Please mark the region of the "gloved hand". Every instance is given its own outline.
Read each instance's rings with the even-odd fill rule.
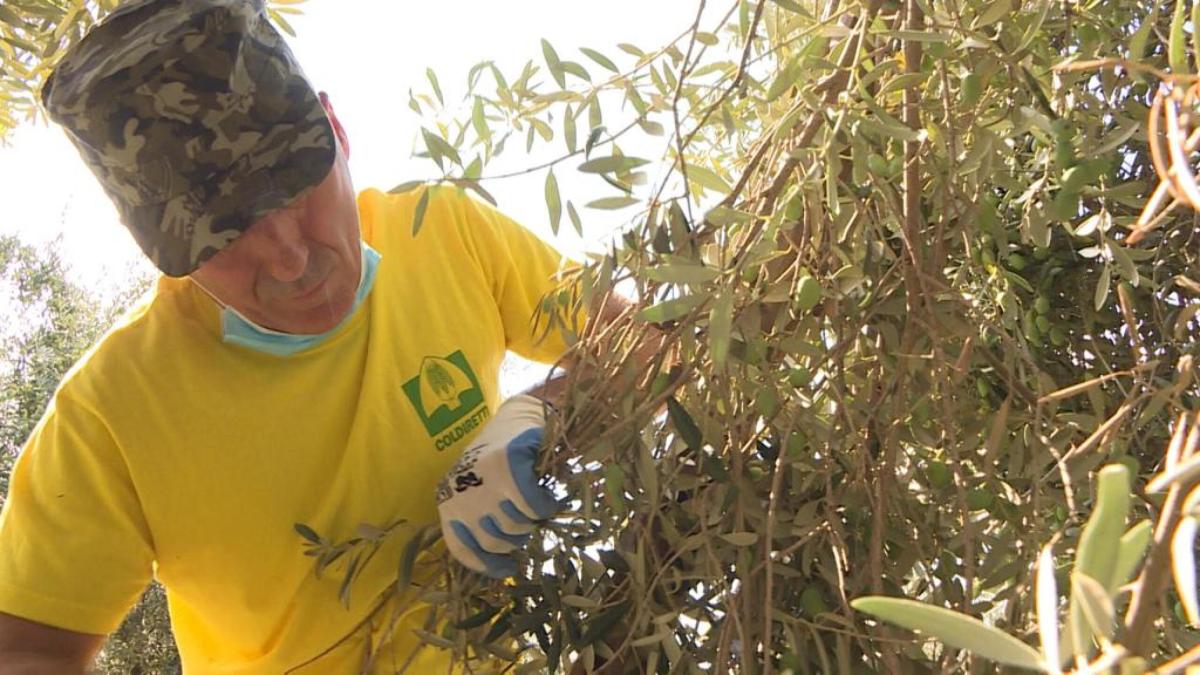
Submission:
[[[529,540],[534,521],[548,518],[560,510],[560,505],[548,489],[540,485],[534,469],[541,449],[545,416],[543,401],[528,395],[518,395],[504,401],[439,485],[437,495],[443,538],[451,554],[466,567],[494,578],[506,578],[516,575],[518,565],[510,554]]]

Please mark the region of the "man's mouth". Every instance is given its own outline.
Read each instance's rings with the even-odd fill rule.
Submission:
[[[325,275],[315,282],[303,287],[291,297],[294,300],[305,300],[310,299],[320,293],[328,280],[329,276]]]

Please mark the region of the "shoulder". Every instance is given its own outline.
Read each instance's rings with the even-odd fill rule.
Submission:
[[[385,192],[371,188],[359,193],[358,203],[363,236],[370,242],[372,238],[384,234],[383,229],[415,238],[427,231],[444,233],[447,228],[477,227],[483,225],[507,224],[512,222],[492,206],[473,197],[466,189],[450,184],[436,183],[423,185],[399,193]]]
[[[130,380],[130,375],[138,371],[153,370],[163,358],[179,346],[180,336],[194,331],[198,332],[207,330],[188,297],[186,280],[162,277],[155,285],[132,304],[114,323],[76,362],[63,377],[59,389],[86,400],[102,400],[110,398],[105,392],[114,393]]]
[[[489,205],[474,198],[463,189],[449,184],[428,184],[400,193],[387,193],[374,189],[364,190],[358,197],[361,230],[364,241],[386,254],[398,252],[405,258],[419,258],[435,251],[455,250],[474,257],[491,248],[490,242],[517,225]]]

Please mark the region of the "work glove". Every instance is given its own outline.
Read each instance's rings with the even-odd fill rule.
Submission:
[[[517,574],[517,564],[513,552],[528,542],[535,521],[551,517],[562,508],[551,491],[540,484],[535,469],[541,448],[545,419],[544,402],[530,395],[518,395],[504,401],[439,485],[437,495],[443,538],[451,554],[464,566],[493,578],[507,578]]]

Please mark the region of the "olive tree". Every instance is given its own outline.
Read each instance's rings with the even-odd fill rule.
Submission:
[[[409,531],[395,593],[432,603],[423,637],[472,663],[514,658],[520,672],[918,672],[1006,666],[1049,672],[1110,667],[1136,673],[1153,663],[1175,673],[1197,658],[1195,579],[1191,562],[1196,476],[1197,229],[1177,179],[1162,189],[1151,147],[1174,138],[1174,176],[1190,163],[1196,103],[1184,95],[1195,67],[1187,3],[947,0],[737,0],[720,7],[681,8],[679,38],[666,45],[561,51],[546,40],[517,73],[483,62],[467,73],[464,99],[444,96],[445,72],[411,99],[425,126],[415,144],[438,168],[425,178],[490,199],[497,158],[515,146],[553,156],[524,170],[544,175],[547,220],[579,226],[597,209],[623,210],[629,225],[541,306],[542,325],[559,331],[580,308],[596,315],[611,290],[634,296],[638,307],[617,323],[592,324],[576,335],[570,399],[554,421],[545,464],[572,506],[543,527],[516,582],[490,582],[454,566],[432,583],[413,583],[413,567],[437,552],[435,531]],[[314,538],[310,555],[354,561],[379,542]],[[592,191],[560,189],[568,171],[594,177]],[[1158,92],[1173,91],[1161,124],[1147,124]],[[627,150],[656,141],[658,152],[643,157]],[[657,355],[648,363],[630,357],[649,345]]]

